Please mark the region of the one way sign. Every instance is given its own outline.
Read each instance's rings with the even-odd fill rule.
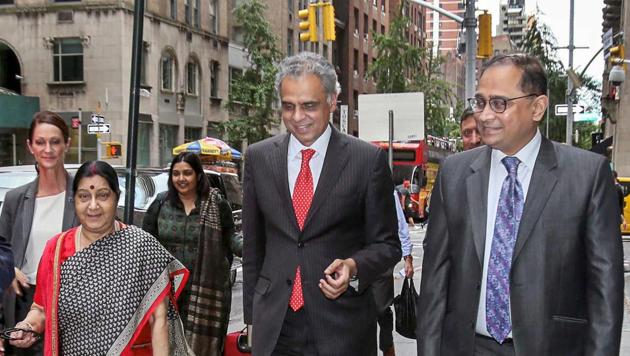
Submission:
[[[559,105],[555,105],[555,115],[558,116],[567,116],[568,112],[568,105],[566,104],[557,104]],[[579,104],[574,104],[573,107],[573,114],[582,113],[585,111],[585,107],[583,105]]]

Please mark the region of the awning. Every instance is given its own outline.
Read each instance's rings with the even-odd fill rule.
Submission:
[[[0,94],[0,128],[29,128],[34,114],[40,110],[39,98],[35,97],[8,95]]]

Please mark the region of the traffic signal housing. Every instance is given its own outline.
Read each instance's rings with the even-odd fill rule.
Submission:
[[[491,28],[492,20],[491,14],[490,14],[484,9],[484,13],[479,15],[478,21],[479,25],[478,45],[477,50],[477,56],[481,58],[491,58],[493,50],[492,39],[492,32]]]
[[[623,62],[625,58],[625,49],[623,44],[619,44],[619,45],[612,47],[609,49],[610,57],[610,61],[612,65],[624,64],[623,65],[625,70],[626,66],[624,62]]]
[[[335,24],[335,15],[334,8],[332,3],[325,3],[322,10],[323,24],[323,33],[325,41],[336,41]]]
[[[300,33],[299,37],[300,41],[305,42],[309,41],[312,42],[318,42],[317,23],[317,4],[310,4],[307,9],[299,10],[298,12],[298,16],[302,21],[299,22],[299,26],[300,30],[305,31]]]
[[[122,147],[121,143],[115,142],[104,142],[105,146],[104,158],[119,158],[122,154]]]

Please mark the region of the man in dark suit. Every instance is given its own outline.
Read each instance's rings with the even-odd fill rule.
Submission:
[[[619,213],[610,167],[604,157],[565,145],[554,143],[541,136],[538,126],[548,106],[546,74],[539,61],[531,56],[517,54],[494,57],[482,67],[475,97],[469,99],[485,146],[451,156],[441,165],[432,196],[431,217],[425,242],[421,289],[418,306],[418,355],[601,355],[619,355],[623,309],[622,248],[618,220]]]
[[[329,124],[330,113],[336,109],[337,79],[333,66],[317,54],[306,52],[284,59],[280,64],[276,85],[281,102],[282,119],[289,132],[251,145],[245,155],[243,212],[244,310],[245,323],[252,325],[253,355],[376,355],[376,310],[370,285],[399,260],[401,253],[394,202],[392,198],[393,184],[384,151],[370,144],[340,133]],[[358,283],[350,283],[355,275]]]

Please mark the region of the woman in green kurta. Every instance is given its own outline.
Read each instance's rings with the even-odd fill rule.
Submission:
[[[181,316],[184,323],[189,344],[197,355],[222,355],[224,340],[228,326],[231,301],[231,287],[229,283],[230,266],[233,253],[240,256],[242,247],[237,245],[232,238],[234,231],[234,225],[229,204],[222,196],[218,189],[210,187],[199,157],[192,153],[182,153],[173,159],[169,170],[168,191],[159,194],[146,213],[143,223],[143,229],[155,236],[169,252],[189,269],[191,277],[178,301]]]

